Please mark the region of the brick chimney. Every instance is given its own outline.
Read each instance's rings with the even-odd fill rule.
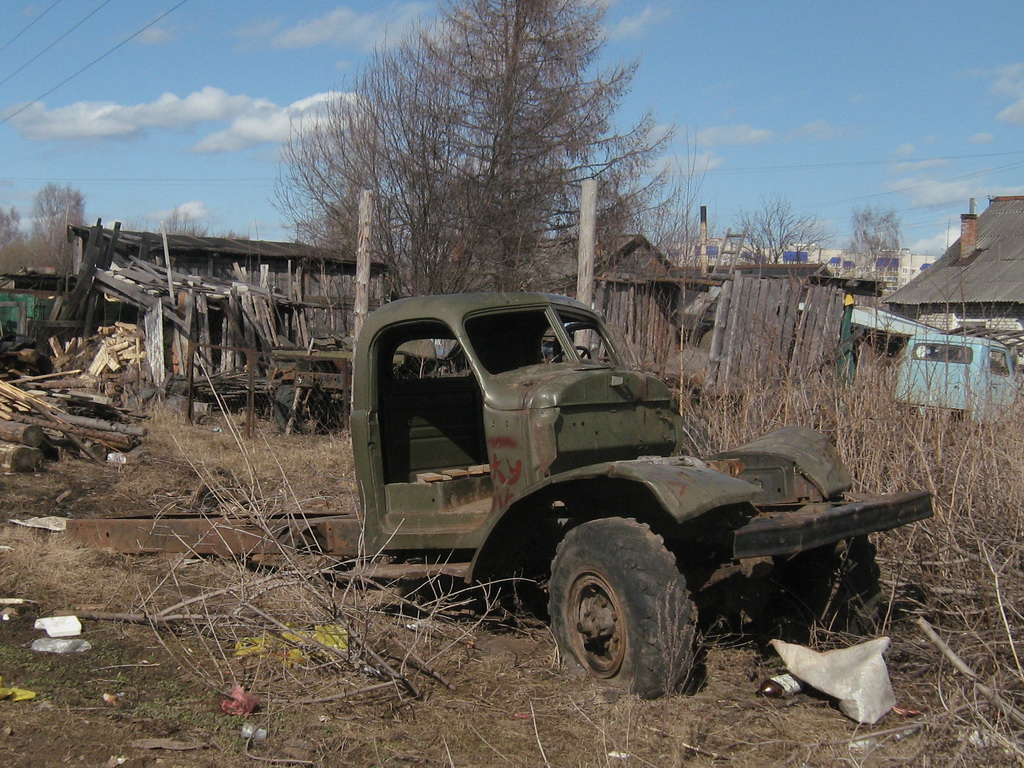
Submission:
[[[965,260],[975,251],[977,243],[977,222],[978,216],[974,211],[973,201],[972,199],[971,213],[961,214],[961,230],[959,260]]]

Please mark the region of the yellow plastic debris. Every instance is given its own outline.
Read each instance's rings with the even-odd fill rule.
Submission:
[[[261,637],[245,637],[236,641],[234,656],[239,657],[263,654],[278,655],[289,665],[309,660],[307,650],[296,646],[307,644],[312,646],[309,651],[316,651],[315,644],[343,651],[348,649],[348,631],[340,625],[330,624],[328,625],[315,625],[313,632],[298,630],[283,632],[278,635],[265,635]]]
[[[2,687],[2,678],[0,678],[0,699],[7,699],[15,702],[29,700],[35,698],[37,694],[30,690],[13,687]]]

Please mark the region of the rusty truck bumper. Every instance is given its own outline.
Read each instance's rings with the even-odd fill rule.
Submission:
[[[738,559],[793,554],[872,532],[891,529],[930,517],[932,513],[931,495],[925,490],[851,502],[837,506],[829,504],[810,504],[797,510],[762,513],[734,533],[734,557]]]

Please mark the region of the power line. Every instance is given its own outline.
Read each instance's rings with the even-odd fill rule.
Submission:
[[[51,10],[63,0],[56,0],[52,4],[38,15],[21,30],[0,47],[0,53],[4,50],[22,35],[26,32],[37,22],[41,19]]]
[[[921,163],[1006,156],[1023,155],[1024,151],[1008,151],[1006,152],[971,154],[924,158],[916,161],[870,160],[833,162],[827,163],[791,165],[753,166],[729,168],[729,167],[708,169],[707,174],[722,174],[760,172],[792,171],[852,167],[889,165],[895,162],[908,162]]]
[[[96,177],[64,178],[59,180],[65,183],[145,183],[149,182],[160,183],[192,183],[223,182],[240,183],[269,182],[276,181],[275,177],[199,177],[193,178],[173,177],[159,177],[147,176],[138,178],[124,177]],[[54,181],[53,177],[20,177],[0,176],[0,181],[17,182],[47,182]]]
[[[112,0],[103,0],[103,2],[92,11],[35,55],[21,66],[9,74],[7,77],[0,81],[0,86],[4,85],[16,75],[22,71],[50,50],[70,34],[77,29]]]
[[[9,121],[46,97],[111,54],[154,25],[178,8],[185,4],[189,0],[181,0],[155,19],[115,45],[63,80],[42,94],[1,119],[0,125]]]
[[[1009,170],[1015,170],[1024,166],[1024,161],[1007,165],[994,167],[952,177],[947,179],[932,181],[882,192],[834,201],[820,204],[824,207],[837,205],[912,191],[950,182],[973,178],[991,173]],[[1016,153],[1003,153],[1007,154],[1018,154]]]

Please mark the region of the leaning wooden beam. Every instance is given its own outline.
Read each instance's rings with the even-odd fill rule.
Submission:
[[[99,239],[103,233],[102,221],[98,218],[95,225],[91,229],[83,254],[82,262],[75,287],[69,295],[65,296],[55,305],[51,314],[51,320],[79,320],[81,305],[86,296],[90,293],[97,260],[100,254]]]
[[[130,436],[143,437],[147,435],[146,428],[130,424],[125,424],[99,419],[69,414],[62,412],[56,415],[57,419],[71,425],[104,432],[114,432]]]
[[[15,414],[10,416],[11,421],[53,431],[60,432],[74,442],[79,438],[85,438],[102,443],[111,449],[124,451],[129,450],[134,446],[135,442],[131,436],[111,431],[96,430],[65,423],[61,421],[22,414]],[[79,448],[83,448],[80,443],[75,443]]]
[[[165,346],[164,342],[163,309],[162,303],[157,302],[147,311],[144,317],[144,325],[146,337],[147,359],[149,363],[153,384],[158,387],[163,387],[167,377],[165,362]]]

